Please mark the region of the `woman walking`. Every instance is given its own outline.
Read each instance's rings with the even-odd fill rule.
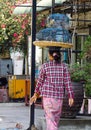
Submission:
[[[45,113],[46,120],[47,126],[46,130],[58,130],[58,125],[60,118],[62,110],[62,107],[64,95],[64,89],[66,89],[68,93],[69,100],[68,100],[70,108],[73,105],[74,101],[74,96],[72,88],[72,86],[70,77],[70,73],[69,72],[66,64],[61,62],[61,58],[60,49],[59,47],[49,47],[49,62],[43,64],[40,70],[40,73],[38,79],[37,84],[35,88],[35,92],[33,96],[30,99],[30,105],[32,105],[32,103],[35,103],[39,95],[42,97],[43,101],[43,106]]]

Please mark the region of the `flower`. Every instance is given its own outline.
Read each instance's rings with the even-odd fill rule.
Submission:
[[[25,49],[27,52],[26,47],[27,49],[27,43],[26,45],[27,39],[27,35],[30,35],[31,33],[31,25],[30,23],[31,19],[30,21],[31,16],[27,14],[19,15],[15,15],[12,13],[15,7],[11,1],[7,0],[3,0],[2,2],[1,0],[1,5],[3,6],[0,6],[0,11],[1,9],[0,16],[0,43],[1,47],[0,48],[0,52],[1,54],[6,52],[6,50],[10,50],[11,46],[13,48],[20,48],[21,51],[25,52]]]
[[[18,34],[16,33],[13,34],[14,37],[18,37]]]
[[[1,10],[0,15],[0,53],[3,54],[1,53],[6,53],[6,49],[8,51],[10,51],[12,47],[13,48],[17,50],[18,49],[19,49],[23,52],[26,53],[27,51],[27,36],[30,35],[31,35],[31,15],[29,14],[15,15],[12,13],[15,7],[12,2],[13,1],[7,0],[1,0],[1,4],[0,9]],[[38,31],[43,28],[45,28],[46,24],[46,17],[45,15],[37,14],[36,26],[36,30]],[[18,3],[19,4],[26,2],[25,0],[19,0]]]

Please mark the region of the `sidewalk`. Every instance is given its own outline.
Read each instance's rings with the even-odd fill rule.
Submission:
[[[29,107],[24,105],[26,104],[24,103],[0,103],[0,130],[6,130],[6,128],[9,130],[13,130],[13,128],[15,128],[17,123],[21,124],[22,128],[22,130],[27,130],[25,129],[29,127]]]
[[[27,130],[29,128],[30,120],[30,106],[25,106],[25,103],[0,103],[0,130]],[[87,130],[91,130],[91,116],[78,116],[74,119],[71,119],[67,118],[69,119],[64,118],[62,119],[61,117],[59,125],[59,130]],[[44,114],[43,108],[42,110],[41,107],[36,107],[35,110],[35,126],[37,126],[38,130],[45,130],[46,128],[46,124]],[[18,123],[23,127],[21,129],[17,129],[16,126],[17,122]]]
[[[29,128],[30,120],[30,106],[25,106],[25,103],[0,103],[0,130],[27,130],[25,129]],[[40,127],[39,118],[42,116],[44,116],[44,113],[42,109],[37,108],[36,110],[35,108],[35,124]],[[16,124],[18,123],[23,127],[20,129],[16,129]]]

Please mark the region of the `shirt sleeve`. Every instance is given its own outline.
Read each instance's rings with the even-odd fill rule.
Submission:
[[[43,85],[45,77],[45,72],[44,65],[42,65],[40,71],[37,82],[35,89],[35,92],[40,94],[41,93],[41,89]]]
[[[68,93],[68,97],[70,98],[74,98],[74,94],[72,89],[72,85],[70,75],[68,68],[68,67],[65,63],[64,68],[63,72],[64,70],[63,74],[64,78],[63,77],[64,81],[64,84],[66,89]]]

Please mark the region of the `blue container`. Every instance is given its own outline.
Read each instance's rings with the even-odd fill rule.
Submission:
[[[63,28],[67,29],[69,26],[69,17],[67,15],[63,14],[56,13],[54,14],[49,15],[49,17],[47,19],[47,26],[50,27],[57,27],[61,26]]]
[[[71,42],[71,35],[68,30],[65,29],[60,26],[59,28],[53,27],[46,28],[42,30],[41,30],[36,34],[36,38],[39,40],[53,41],[62,42]]]

